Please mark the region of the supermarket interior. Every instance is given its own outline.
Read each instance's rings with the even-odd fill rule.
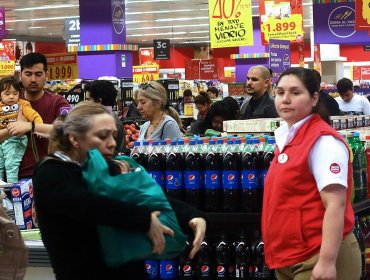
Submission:
[[[84,0],[0,0],[0,206],[0,252],[0,279],[50,280],[55,279],[333,279],[347,280],[370,279],[370,3],[364,0]],[[91,169],[101,157],[106,175]],[[167,244],[162,254],[153,253],[158,240]],[[85,101],[95,101],[105,112],[96,113]],[[96,137],[89,132],[99,124],[106,129]],[[349,253],[344,247],[353,235],[355,249]],[[78,109],[82,112],[78,121],[80,130],[73,127]],[[169,235],[163,225],[174,229],[176,238]],[[42,190],[46,177],[52,190]],[[109,120],[100,120],[98,114],[109,114]],[[84,107],[92,112],[84,121]],[[35,114],[31,117],[26,114],[26,105]],[[188,256],[192,249],[197,251],[193,259]],[[115,187],[113,178],[123,178]],[[109,130],[113,118],[115,130]],[[92,148],[98,149],[100,156],[94,154]],[[72,191],[68,183],[80,189]],[[108,144],[110,136],[115,144]]]

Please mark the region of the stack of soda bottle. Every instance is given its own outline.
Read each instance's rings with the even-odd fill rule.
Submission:
[[[260,212],[262,207],[263,188],[264,180],[274,154],[276,140],[272,137],[248,138],[238,138],[187,139],[175,141],[153,141],[150,145],[149,141],[135,142],[131,156],[146,169],[163,189],[168,197],[184,201],[198,208],[210,212]]]
[[[253,241],[248,238],[244,232],[241,231],[233,243],[226,234],[222,234],[212,242],[207,237],[202,243],[200,249],[194,259],[188,258],[191,247],[191,243],[187,243],[187,250],[176,260],[146,260],[146,266],[148,279],[188,279],[192,280],[199,279],[227,279],[231,280],[238,279],[266,279],[264,280],[276,279],[274,272],[267,267],[264,256],[264,245],[260,237]]]

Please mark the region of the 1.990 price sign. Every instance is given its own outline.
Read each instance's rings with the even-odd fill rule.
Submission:
[[[78,74],[77,65],[73,64],[68,64],[64,65],[50,65],[49,68],[49,79],[54,80],[61,80],[72,79],[76,79],[78,78]]]
[[[84,101],[84,93],[82,92],[64,92],[60,94],[67,100],[70,105],[74,105],[80,102]]]

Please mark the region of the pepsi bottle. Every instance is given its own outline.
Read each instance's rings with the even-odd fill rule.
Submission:
[[[178,277],[178,265],[177,261],[173,260],[160,260],[159,265],[160,263],[160,279],[177,279]]]
[[[201,170],[203,165],[203,158],[200,149],[203,142],[196,145],[195,141],[191,140],[189,144],[189,149],[185,156],[185,169],[184,174],[185,196],[185,202],[199,209],[203,208],[202,207],[202,174]]]
[[[223,210],[226,212],[238,212],[238,205],[240,186],[240,169],[241,163],[240,154],[236,146],[232,140],[228,140],[227,143],[228,146],[226,151],[223,156],[222,184],[223,194]]]
[[[253,140],[248,138],[243,152],[242,159],[241,183],[242,187],[241,204],[241,211],[246,212],[255,212],[259,210],[258,203],[258,194],[257,196],[258,180],[259,175],[258,172],[258,157],[256,152],[253,147]]]
[[[171,148],[167,154],[165,165],[165,177],[166,195],[171,198],[179,200],[184,200],[183,189],[183,159],[182,154],[178,152],[177,147],[177,141],[171,141]]]
[[[213,212],[221,210],[221,198],[222,176],[222,149],[223,141],[224,140],[220,139],[216,141],[214,140],[209,140],[209,147],[208,152],[205,157],[204,166],[204,176],[205,198],[205,210],[209,212]]]
[[[204,279],[211,280],[212,278],[213,265],[212,262],[212,249],[207,240],[205,239],[201,244],[200,248],[197,254],[197,279]]]
[[[264,184],[267,173],[271,163],[274,157],[275,147],[275,138],[272,137],[267,140],[267,144],[265,147],[262,160],[263,167],[262,172],[262,185],[264,188]]]
[[[148,159],[147,151],[149,146],[149,142],[147,141],[143,141],[142,146],[141,143],[139,141],[135,141],[134,143],[134,147],[130,156],[140,165],[146,169],[147,169],[147,165]]]
[[[186,248],[184,252],[179,258],[179,279],[183,280],[188,279],[188,280],[192,280],[196,279],[196,274],[195,263],[194,259],[190,259],[189,256],[191,249],[191,247],[188,241],[186,243]]]
[[[234,246],[235,254],[235,279],[253,279],[253,274],[254,268],[252,259],[253,253],[252,255],[252,250],[249,244],[248,244],[244,235],[244,233],[242,233],[238,241],[236,241]]]
[[[151,279],[149,280],[155,279],[159,279],[159,261],[157,260],[145,260],[145,264],[147,279]]]
[[[273,272],[269,268],[265,262],[264,246],[264,242],[262,240],[258,240],[255,246],[254,251],[254,256],[256,271],[254,279],[260,279],[262,280],[273,279]]]
[[[214,268],[214,272],[213,274],[215,275],[214,279],[230,279],[230,273],[232,278],[233,278],[233,265],[231,262],[231,254],[230,247],[226,239],[226,236],[223,234],[220,239],[215,245],[215,258],[216,262]]]
[[[164,161],[164,157],[160,150],[160,146],[159,146],[157,141],[153,141],[152,145],[153,147],[152,151],[149,156],[148,160],[147,169],[148,173],[150,174],[157,183],[159,185],[164,189],[165,189],[165,182]]]

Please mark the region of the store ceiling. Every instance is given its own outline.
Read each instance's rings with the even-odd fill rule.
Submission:
[[[148,0],[144,1],[134,0],[126,0],[126,17],[127,43],[139,44],[139,46],[152,44],[153,39],[169,39],[177,45],[206,45],[209,40],[208,0]],[[0,6],[5,7],[6,13],[6,29],[10,32],[6,38],[12,39],[38,41],[51,41],[60,42],[64,41],[64,19],[70,17],[79,17],[79,0],[0,0]],[[305,38],[308,39],[312,28],[312,0],[303,0]],[[252,0],[252,15],[258,15],[258,0]]]

